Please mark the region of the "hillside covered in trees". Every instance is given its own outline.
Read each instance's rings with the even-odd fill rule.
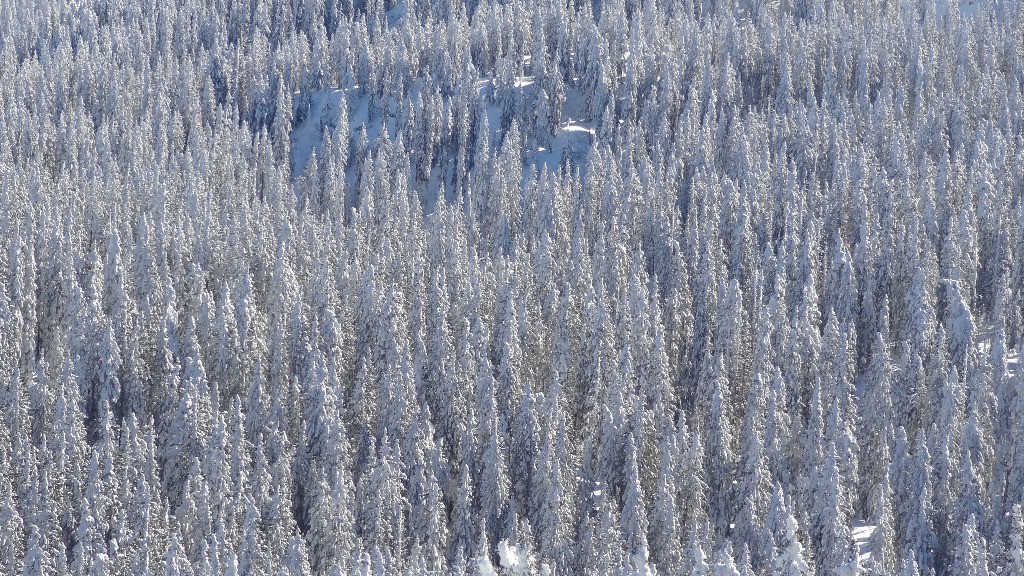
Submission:
[[[1017,0],[856,0],[0,0],[0,574],[184,576],[409,575],[1024,575],[1024,201],[1024,4]]]

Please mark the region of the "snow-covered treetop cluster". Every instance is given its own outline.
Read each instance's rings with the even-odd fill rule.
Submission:
[[[409,574],[932,575],[1024,574],[1024,384],[1018,364],[1024,336],[1024,2],[991,0],[969,7],[932,0],[312,0],[50,1],[0,0],[0,574],[271,575]]]

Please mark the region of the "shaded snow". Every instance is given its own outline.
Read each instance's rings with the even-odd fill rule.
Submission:
[[[339,120],[339,115],[342,105],[347,106],[350,139],[353,144],[359,137],[361,129],[365,128],[369,145],[371,149],[384,127],[387,131],[390,139],[395,133],[394,118],[385,111],[385,116],[369,117],[369,99],[357,86],[348,90],[334,89],[327,89],[314,92],[311,96],[310,110],[303,122],[293,126],[291,138],[292,154],[292,178],[297,177],[303,172],[313,152],[319,152],[322,144],[323,131],[335,129]],[[390,108],[395,108],[393,101]]]
[[[974,16],[980,9],[985,0],[936,0],[936,16],[940,17],[947,13],[951,2],[958,2],[961,15],[967,17]]]
[[[546,167],[550,171],[558,171],[564,157],[572,160],[573,164],[582,164],[589,152],[595,136],[594,130],[576,121],[569,120],[561,126],[552,140],[552,144],[550,150],[539,146],[532,154],[533,165]]]
[[[322,142],[322,135],[325,128],[334,129],[337,124],[339,108],[345,95],[342,90],[330,89],[312,93],[309,113],[304,121],[297,126],[293,127],[291,138],[292,162],[292,176],[295,177],[303,172],[313,151],[319,152]]]
[[[578,91],[566,86],[566,99],[561,111],[562,122],[552,139],[550,147],[534,146],[525,151],[524,178],[532,174],[533,169],[543,167],[553,172],[558,172],[564,158],[585,173],[589,153],[595,139],[594,124],[582,118],[585,103],[582,95]],[[501,116],[501,107],[495,103],[485,103],[485,110],[491,132],[490,137],[492,144],[496,144],[501,138],[500,120]],[[519,91],[519,96],[527,103],[532,102],[537,90],[532,76],[522,76],[515,79],[515,89]],[[486,96],[494,90],[493,81],[485,80],[478,85],[482,95]]]
[[[383,115],[371,118],[369,114],[369,100],[357,86],[348,90],[326,89],[310,94],[310,108],[302,122],[293,126],[291,137],[291,175],[293,179],[302,174],[314,153],[319,153],[322,144],[324,131],[334,130],[338,124],[341,106],[347,106],[350,140],[350,145],[354,145],[364,127],[371,150],[382,134],[391,139],[396,138],[398,122],[394,116],[398,104],[393,101],[388,104]],[[582,117],[585,103],[578,91],[567,87],[565,103],[561,111],[562,122],[551,139],[550,146],[530,145],[525,151],[523,176],[524,180],[542,168],[556,173],[565,162],[585,173],[589,156],[595,137],[594,123]],[[495,87],[493,80],[486,79],[478,82],[484,113],[487,117],[492,145],[497,146],[502,136],[500,123],[501,109],[499,104],[490,101]],[[532,105],[538,89],[532,76],[516,77],[514,89],[526,108]],[[428,184],[428,209],[440,193],[439,170],[435,168]],[[412,97],[420,89],[417,85],[412,91]],[[302,96],[297,94],[294,99],[297,103]]]

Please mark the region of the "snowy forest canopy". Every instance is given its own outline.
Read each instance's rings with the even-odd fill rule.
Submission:
[[[260,575],[523,574],[612,575],[1024,575],[1024,377],[1018,363],[1024,344],[1024,3],[1012,0],[965,3],[928,0],[157,0],[0,1],[0,574]]]

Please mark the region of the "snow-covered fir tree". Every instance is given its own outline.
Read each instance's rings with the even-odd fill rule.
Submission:
[[[301,0],[139,2],[0,0],[0,574],[276,575],[411,574],[787,574],[1024,575],[1024,368],[1024,7],[1016,0],[612,0],[558,3],[517,0]]]

